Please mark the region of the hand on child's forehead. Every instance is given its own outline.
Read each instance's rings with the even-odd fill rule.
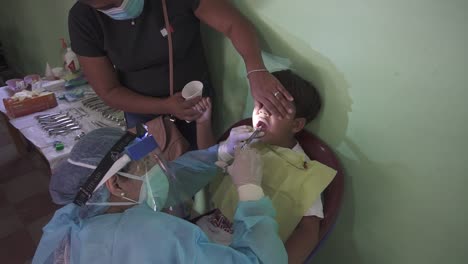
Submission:
[[[286,104],[286,106],[288,109],[292,109],[293,111],[293,112],[286,115],[286,118],[289,119],[293,119],[295,115],[296,111],[295,104],[293,102],[289,102],[289,100]],[[263,110],[266,110],[264,107]],[[278,116],[272,115],[276,117]],[[269,113],[270,115],[272,114],[270,113]]]
[[[294,102],[293,100],[293,102],[289,101],[285,104],[287,104],[287,107],[293,110],[294,113],[296,109]]]

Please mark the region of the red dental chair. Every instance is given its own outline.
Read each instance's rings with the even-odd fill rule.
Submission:
[[[309,263],[315,254],[324,243],[333,229],[341,207],[344,190],[344,172],[337,158],[331,149],[323,142],[311,133],[307,131],[303,130],[296,137],[301,146],[310,159],[318,161],[336,170],[337,173],[334,179],[322,194],[322,198],[324,214],[324,219],[321,220],[320,225],[319,242],[313,251],[309,255],[305,263]],[[229,135],[231,129],[238,126],[245,125],[252,125],[252,121],[251,118],[247,118],[236,123],[227,130],[221,137],[219,141],[225,140]]]

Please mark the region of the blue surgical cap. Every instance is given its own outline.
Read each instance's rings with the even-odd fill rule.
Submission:
[[[73,148],[68,159],[73,161],[90,165],[97,166],[118,140],[123,136],[125,132],[118,128],[101,128],[90,132],[81,139]],[[94,170],[74,165],[64,159],[58,167],[54,169],[50,182],[49,189],[53,202],[62,205],[72,203],[81,186],[83,185]],[[92,203],[99,202],[106,202],[110,194],[104,184],[96,191],[88,202]]]

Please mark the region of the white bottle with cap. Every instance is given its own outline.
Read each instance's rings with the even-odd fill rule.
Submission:
[[[65,54],[64,55],[64,59],[65,67],[68,72],[75,73],[79,71],[80,69],[80,67],[78,59],[76,54],[72,51],[70,47],[67,47],[67,50]]]

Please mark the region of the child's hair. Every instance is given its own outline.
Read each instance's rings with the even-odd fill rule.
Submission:
[[[277,71],[272,73],[279,81],[291,95],[294,99],[294,103],[296,108],[296,118],[305,118],[307,123],[315,118],[319,112],[321,105],[321,101],[319,93],[313,85],[292,72],[291,70],[283,70],[281,71]]]

